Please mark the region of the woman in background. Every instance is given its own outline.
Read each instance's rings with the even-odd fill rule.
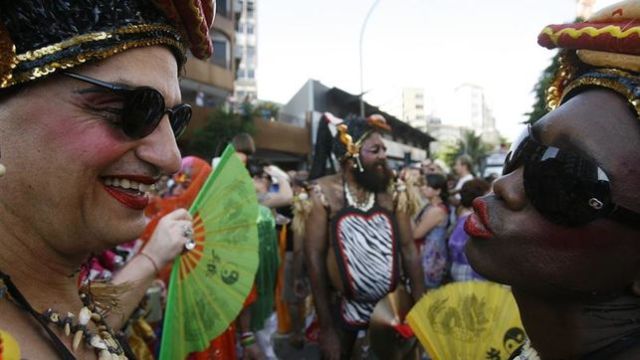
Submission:
[[[485,195],[490,189],[490,185],[487,181],[480,179],[474,179],[465,183],[460,190],[461,204],[455,228],[451,234],[448,244],[450,262],[450,274],[453,281],[483,280],[484,278],[475,272],[469,264],[464,251],[465,246],[470,236],[464,230],[464,224],[466,220],[473,212],[472,203],[475,198]]]
[[[413,238],[417,239],[419,252],[421,256],[424,275],[425,284],[427,288],[438,288],[442,283],[447,266],[447,244],[446,244],[449,213],[447,202],[448,196],[447,182],[445,176],[438,174],[427,174],[424,179],[425,181],[421,187],[422,194],[427,199],[428,203],[423,209],[417,217],[413,229]]]

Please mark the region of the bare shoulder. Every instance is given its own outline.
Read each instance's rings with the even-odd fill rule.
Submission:
[[[335,174],[335,175],[324,176],[324,177],[314,180],[314,184],[318,185],[319,186],[324,190],[330,189],[337,186],[341,186],[342,182],[342,178],[339,174]]]
[[[339,205],[343,203],[343,191],[342,176],[339,174],[327,176],[315,180],[314,190],[321,199],[325,207],[329,208],[332,213],[342,207]]]

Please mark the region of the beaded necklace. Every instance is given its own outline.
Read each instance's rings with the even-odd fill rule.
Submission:
[[[345,190],[345,195],[348,205],[356,208],[366,212],[372,208],[375,203],[375,194],[372,192],[367,192],[367,198],[364,202],[359,202],[356,200],[356,196],[352,193],[350,188],[347,182],[345,180],[344,184]]]
[[[69,312],[64,316],[50,308],[39,314],[28,302],[8,276],[0,271],[0,299],[5,296],[19,307],[26,311],[36,319],[47,333],[55,349],[62,359],[75,359],[57,335],[49,328],[48,324],[53,324],[63,330],[66,336],[73,335],[72,348],[75,352],[82,342],[88,347],[94,350],[99,360],[115,359],[122,360],[133,358],[130,353],[125,354],[125,349],[117,339],[121,334],[116,334],[106,322],[105,317],[106,311],[97,307],[87,286],[80,288],[80,298],[83,304],[77,316]],[[96,330],[92,331],[88,327],[90,321],[96,326]]]

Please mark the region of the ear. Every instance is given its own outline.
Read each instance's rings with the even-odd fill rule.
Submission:
[[[354,159],[350,157],[346,159],[343,164],[343,169],[352,169],[356,167],[357,167],[357,165]]]

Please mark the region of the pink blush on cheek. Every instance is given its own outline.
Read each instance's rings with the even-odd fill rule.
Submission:
[[[86,126],[73,129],[67,128],[59,128],[51,132],[51,141],[59,144],[59,149],[64,152],[68,153],[71,159],[78,160],[84,163],[90,163],[95,166],[106,165],[113,162],[120,157],[126,152],[124,145],[123,137],[115,137],[116,131],[111,129],[106,125],[103,127],[92,127]]]

